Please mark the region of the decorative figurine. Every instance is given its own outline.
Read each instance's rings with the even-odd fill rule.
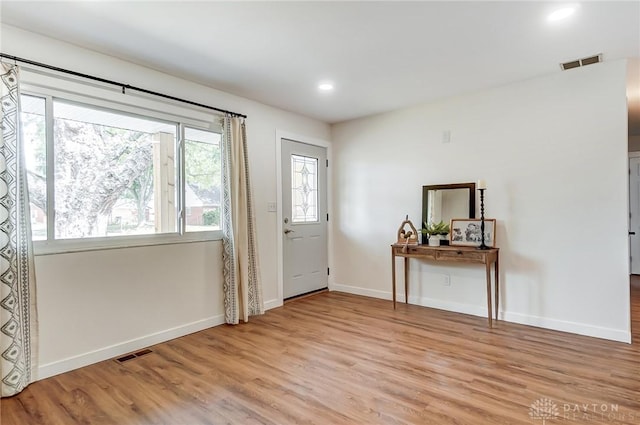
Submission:
[[[407,215],[404,220],[401,224],[398,230],[397,235],[397,244],[404,244],[403,251],[406,254],[408,245],[418,245],[418,233],[413,223],[409,220]],[[409,229],[406,228],[408,225]]]

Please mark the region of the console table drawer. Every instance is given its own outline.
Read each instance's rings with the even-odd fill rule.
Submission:
[[[418,245],[414,245],[412,246],[410,245],[406,247],[407,249],[407,253],[410,254],[418,254],[422,255],[424,254],[428,256],[432,253],[425,253],[423,249]],[[399,250],[402,251],[402,248]]]
[[[443,250],[436,252],[436,259],[443,260],[463,261],[476,262],[485,262],[486,254],[482,252],[465,250]]]
[[[401,245],[398,245],[393,247],[394,254],[403,257],[414,257],[418,258],[436,260],[436,255],[435,251],[426,249],[421,245],[409,245],[405,247]],[[406,252],[402,251],[406,248]]]

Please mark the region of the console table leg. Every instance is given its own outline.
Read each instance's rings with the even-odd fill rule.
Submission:
[[[395,259],[394,248],[392,247],[391,257],[392,261],[392,290],[393,308],[396,309],[396,263]]]
[[[495,311],[495,319],[498,320],[499,306],[499,286],[500,288],[499,281],[499,260],[500,259],[496,258],[495,267],[495,306],[496,304]]]
[[[486,276],[487,292],[488,314],[488,318],[489,326],[491,329],[492,325],[492,313],[491,280],[491,266],[490,264],[486,264]]]
[[[404,275],[405,295],[405,303],[408,304],[408,299],[409,293],[408,295],[408,290],[409,284],[408,286],[409,266],[409,259],[408,257],[404,257]]]

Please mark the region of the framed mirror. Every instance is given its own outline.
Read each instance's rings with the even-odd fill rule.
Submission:
[[[425,223],[438,223],[442,221],[448,225],[453,218],[475,218],[476,204],[476,183],[457,183],[455,184],[431,185],[423,185],[422,204],[422,219],[421,228],[425,229]]]

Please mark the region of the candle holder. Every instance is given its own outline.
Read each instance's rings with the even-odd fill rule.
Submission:
[[[480,246],[477,247],[477,249],[484,250],[491,249],[485,243],[485,229],[484,206],[484,192],[487,188],[482,188],[478,189],[480,192],[480,201],[481,223],[481,242]]]

